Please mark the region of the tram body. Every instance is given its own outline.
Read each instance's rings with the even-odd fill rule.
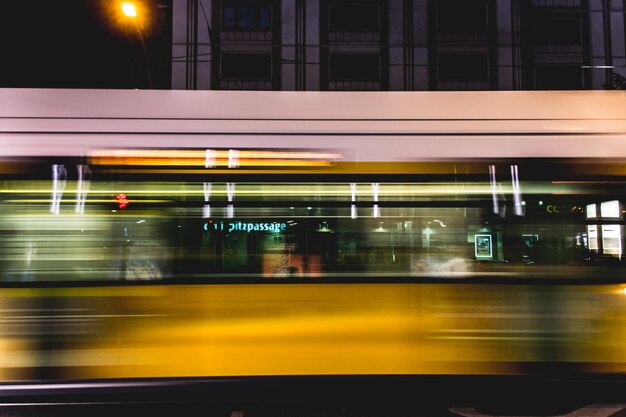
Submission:
[[[157,378],[290,376],[403,375],[595,375],[623,377],[626,370],[626,271],[623,258],[626,169],[626,96],[618,92],[317,93],[49,90],[0,90],[0,282],[0,376],[1,382]]]

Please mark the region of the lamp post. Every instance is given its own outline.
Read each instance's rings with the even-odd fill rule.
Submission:
[[[148,56],[147,50],[142,30],[147,18],[140,13],[141,9],[133,2],[121,2],[120,5],[122,13],[126,20],[131,22],[133,25],[141,44],[144,56],[146,72],[149,88],[152,89],[152,79]]]

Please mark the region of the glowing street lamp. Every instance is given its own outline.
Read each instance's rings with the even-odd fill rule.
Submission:
[[[125,2],[121,4],[122,12],[123,12],[125,16],[133,18],[137,17],[137,10],[134,4],[129,2]]]
[[[131,25],[129,26],[134,28],[141,44],[144,55],[149,88],[152,88],[152,80],[147,50],[145,43],[143,31],[146,29],[148,22],[148,15],[145,11],[145,5],[140,1],[131,2],[129,1],[124,1],[119,3],[122,14],[118,14],[120,9],[117,9],[118,18],[120,23],[124,20]]]

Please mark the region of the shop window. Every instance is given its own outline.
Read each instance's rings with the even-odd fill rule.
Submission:
[[[534,42],[539,45],[554,44],[580,44],[582,41],[582,20],[580,15],[571,13],[541,13],[536,16],[534,22]]]
[[[330,66],[329,71],[329,78],[333,81],[347,80],[356,81],[376,81],[380,80],[380,58],[378,54],[330,54],[329,59]]]
[[[221,75],[222,79],[243,79],[266,80],[271,79],[271,54],[265,54],[223,53],[221,59]]]
[[[329,31],[348,31],[352,32],[361,31],[380,31],[380,9],[378,4],[339,4],[329,4]]]
[[[270,4],[240,4],[235,5],[223,5],[222,27],[225,29],[242,30],[270,30],[271,24],[271,11]]]
[[[539,90],[566,90],[583,89],[584,85],[581,66],[579,65],[535,65],[535,88]]]
[[[472,80],[479,81],[487,81],[489,78],[489,60],[487,54],[439,54],[437,64],[437,76],[438,80],[445,81],[461,80],[466,81]]]
[[[487,4],[480,2],[472,2],[466,0],[462,2],[439,2],[437,5],[436,22],[437,32],[441,33],[460,32],[486,32],[488,29],[488,9]]]

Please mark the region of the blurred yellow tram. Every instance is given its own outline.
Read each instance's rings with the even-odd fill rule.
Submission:
[[[3,382],[188,377],[399,375],[538,375],[556,370],[571,375],[624,375],[626,368],[626,271],[623,258],[626,163],[626,102],[620,92],[346,93],[4,90],[0,90],[0,310],[0,377]]]

